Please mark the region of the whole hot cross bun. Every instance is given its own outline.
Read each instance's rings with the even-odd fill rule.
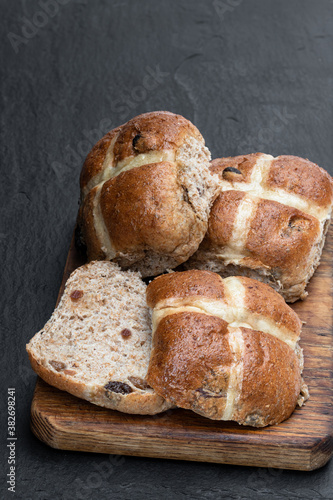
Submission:
[[[289,302],[306,297],[307,293],[305,289],[319,262],[331,216],[333,200],[333,180],[326,171],[308,160],[293,156],[280,156],[276,158],[262,153],[216,159],[211,162],[210,171],[219,177],[220,192],[213,205],[210,216],[207,233],[199,249],[186,264],[187,269],[197,268],[217,272],[223,277],[234,275],[243,275],[257,279],[269,284]]]
[[[261,427],[281,422],[290,416],[297,404],[301,405],[308,396],[302,377],[303,361],[302,351],[298,345],[301,328],[301,322],[297,315],[284,301],[280,295],[267,285],[245,277],[230,277],[223,279],[217,274],[207,271],[194,270],[185,272],[175,272],[155,278],[147,287],[147,304],[152,308],[153,338],[147,380],[157,393],[170,403],[191,410],[211,419],[236,421],[241,424]]]
[[[196,251],[206,232],[210,207],[217,190],[217,177],[211,176],[209,170],[210,154],[198,129],[184,117],[168,112],[152,112],[135,117],[125,124],[111,131],[97,143],[87,157],[81,173],[81,206],[79,214],[79,221],[89,260],[104,259],[115,261],[124,268],[140,271],[143,276],[156,275],[185,261]]]

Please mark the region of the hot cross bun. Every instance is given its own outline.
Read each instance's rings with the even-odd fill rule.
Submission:
[[[211,176],[209,170],[210,154],[198,129],[189,121],[182,116],[167,112],[151,112],[136,117],[125,124],[111,131],[97,143],[87,157],[81,173],[81,206],[79,214],[79,221],[89,260],[112,260],[124,268],[139,271],[144,276],[156,275],[185,261],[196,251],[207,230],[209,212],[217,187],[217,176]]]
[[[243,156],[216,159],[211,162],[210,172],[219,176],[220,192],[212,207],[206,236],[198,250],[185,266],[189,268],[198,268],[218,272],[223,277],[234,275],[244,275],[268,283],[284,297],[286,301],[293,302],[308,295],[305,289],[319,262],[331,215],[333,200],[333,181],[329,174],[317,165],[307,160],[293,156],[279,156],[275,158],[269,155],[257,153]]]
[[[158,277],[149,284],[147,290],[147,303],[152,308],[153,338],[147,380],[157,393],[170,403],[186,409],[190,409],[208,418],[220,420],[234,420],[241,424],[260,427],[279,423],[290,416],[297,404],[301,405],[308,396],[307,389],[302,379],[303,357],[298,342],[301,330],[301,322],[296,314],[284,301],[280,295],[267,285],[245,277],[230,277],[223,279],[217,274],[207,271],[192,270],[185,272],[175,272]]]

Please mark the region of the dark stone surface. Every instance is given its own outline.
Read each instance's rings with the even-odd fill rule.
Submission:
[[[333,462],[320,470],[308,473],[126,457],[122,458],[53,450],[35,439],[29,429],[29,409],[35,381],[25,351],[25,344],[52,314],[78,207],[78,178],[83,158],[95,141],[109,129],[142,112],[164,109],[185,115],[200,128],[214,157],[260,151],[274,154],[296,154],[310,159],[332,172],[333,4],[328,0],[266,0],[170,1],[90,0],[1,1],[1,103],[1,254],[2,310],[0,348],[2,383],[1,406],[6,409],[7,387],[15,387],[17,399],[17,475],[16,498],[29,499],[219,499],[333,499]],[[6,410],[1,412],[1,467],[1,498],[10,498],[4,478],[8,471],[6,444]],[[49,15],[40,15],[41,3],[49,6]],[[41,26],[34,29],[27,19]]]

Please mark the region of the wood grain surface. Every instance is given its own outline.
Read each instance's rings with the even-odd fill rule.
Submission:
[[[212,421],[189,411],[173,409],[155,416],[129,415],[99,407],[50,386],[38,378],[31,407],[31,426],[34,433],[39,439],[54,448],[101,453],[130,455],[264,467],[280,468],[310,471],[323,466],[333,455],[333,404],[332,291],[332,269],[333,227],[328,234],[320,265],[308,286],[309,295],[305,301],[292,305],[304,323],[301,344],[304,350],[305,365],[304,377],[310,391],[310,399],[286,421],[276,426],[259,429],[241,426],[235,423]],[[73,237],[66,264],[58,299],[60,298],[69,275],[75,268],[84,263],[84,257],[76,250]]]

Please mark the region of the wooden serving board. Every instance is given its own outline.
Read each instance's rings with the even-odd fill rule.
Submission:
[[[276,426],[259,429],[241,426],[235,423],[228,423],[210,420],[189,411],[174,409],[155,416],[129,415],[99,407],[50,386],[38,378],[31,407],[31,426],[34,433],[39,439],[54,448],[102,453],[130,455],[264,467],[284,468],[309,471],[323,466],[333,454],[333,377],[332,288],[333,276],[332,271],[333,227],[328,234],[320,265],[308,288],[309,295],[306,300],[292,305],[304,323],[301,345],[304,350],[305,364],[304,377],[310,391],[310,398],[303,408],[297,409],[288,420]],[[84,263],[84,259],[76,249],[73,238],[68,255],[58,301],[63,291],[66,280],[74,269]]]

